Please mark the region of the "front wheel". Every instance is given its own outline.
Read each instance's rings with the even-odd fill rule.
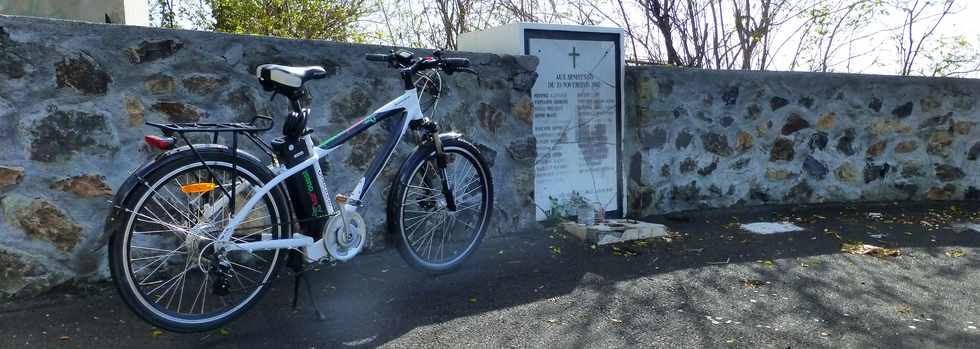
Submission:
[[[388,219],[390,233],[395,235],[399,252],[408,263],[417,269],[434,274],[445,273],[455,269],[476,250],[486,232],[491,215],[493,200],[493,189],[492,178],[485,160],[475,146],[461,139],[443,138],[442,143],[448,161],[445,171],[447,181],[456,203],[456,211],[448,211],[438,171],[435,148],[430,144],[424,145],[406,160],[389,194]]]

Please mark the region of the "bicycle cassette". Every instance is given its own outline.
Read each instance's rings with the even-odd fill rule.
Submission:
[[[357,255],[362,249],[367,239],[366,232],[366,225],[361,215],[356,212],[343,212],[330,218],[324,231],[323,240],[324,247],[334,259],[341,261],[346,261]],[[344,228],[346,222],[347,228]]]

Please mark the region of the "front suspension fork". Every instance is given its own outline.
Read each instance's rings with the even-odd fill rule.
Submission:
[[[435,146],[436,154],[435,160],[437,172],[439,177],[442,193],[446,201],[446,208],[451,212],[455,212],[457,208],[455,197],[449,184],[446,173],[446,169],[448,165],[448,157],[444,152],[439,133],[438,123],[427,118],[419,120],[413,120],[409,126],[416,130],[420,129],[424,132],[425,137],[429,137]]]
[[[432,136],[436,151],[437,172],[440,179],[441,186],[443,195],[446,200],[446,207],[448,211],[455,212],[457,209],[455,198],[452,189],[449,185],[446,173],[446,169],[448,165],[448,155],[445,154],[438,133],[433,133]]]

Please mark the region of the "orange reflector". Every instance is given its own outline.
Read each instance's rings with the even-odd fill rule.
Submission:
[[[336,194],[335,200],[337,203],[341,205],[346,204],[346,203],[348,200],[348,198],[346,196],[339,194],[337,196]]]
[[[209,192],[213,190],[218,187],[215,183],[205,182],[200,183],[194,183],[181,186],[181,191],[185,193],[200,193]]]

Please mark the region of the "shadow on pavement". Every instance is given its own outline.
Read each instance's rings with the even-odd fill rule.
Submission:
[[[676,234],[671,238],[596,248],[552,230],[487,239],[477,254],[457,273],[435,277],[410,270],[394,250],[360,257],[353,262],[311,273],[316,301],[329,317],[326,321],[316,321],[304,295],[300,312],[289,309],[291,280],[281,280],[259,305],[222,332],[184,335],[166,333],[159,335],[128,311],[112,290],[79,298],[70,295],[26,309],[0,312],[0,347],[31,345],[72,346],[121,345],[125,347],[344,347],[405,346],[632,347],[636,346],[691,347],[747,346],[752,347],[958,347],[971,346],[980,333],[949,325],[966,321],[978,308],[980,233],[949,228],[954,222],[977,221],[978,203],[957,202],[850,205],[788,206],[690,212],[645,219],[667,225]],[[738,230],[737,222],[792,221],[807,231],[759,236]],[[901,257],[881,258],[841,253],[841,243],[853,240],[901,250]],[[966,255],[958,258],[945,255],[955,248],[966,248]],[[868,212],[881,213],[881,218],[869,217]]]

